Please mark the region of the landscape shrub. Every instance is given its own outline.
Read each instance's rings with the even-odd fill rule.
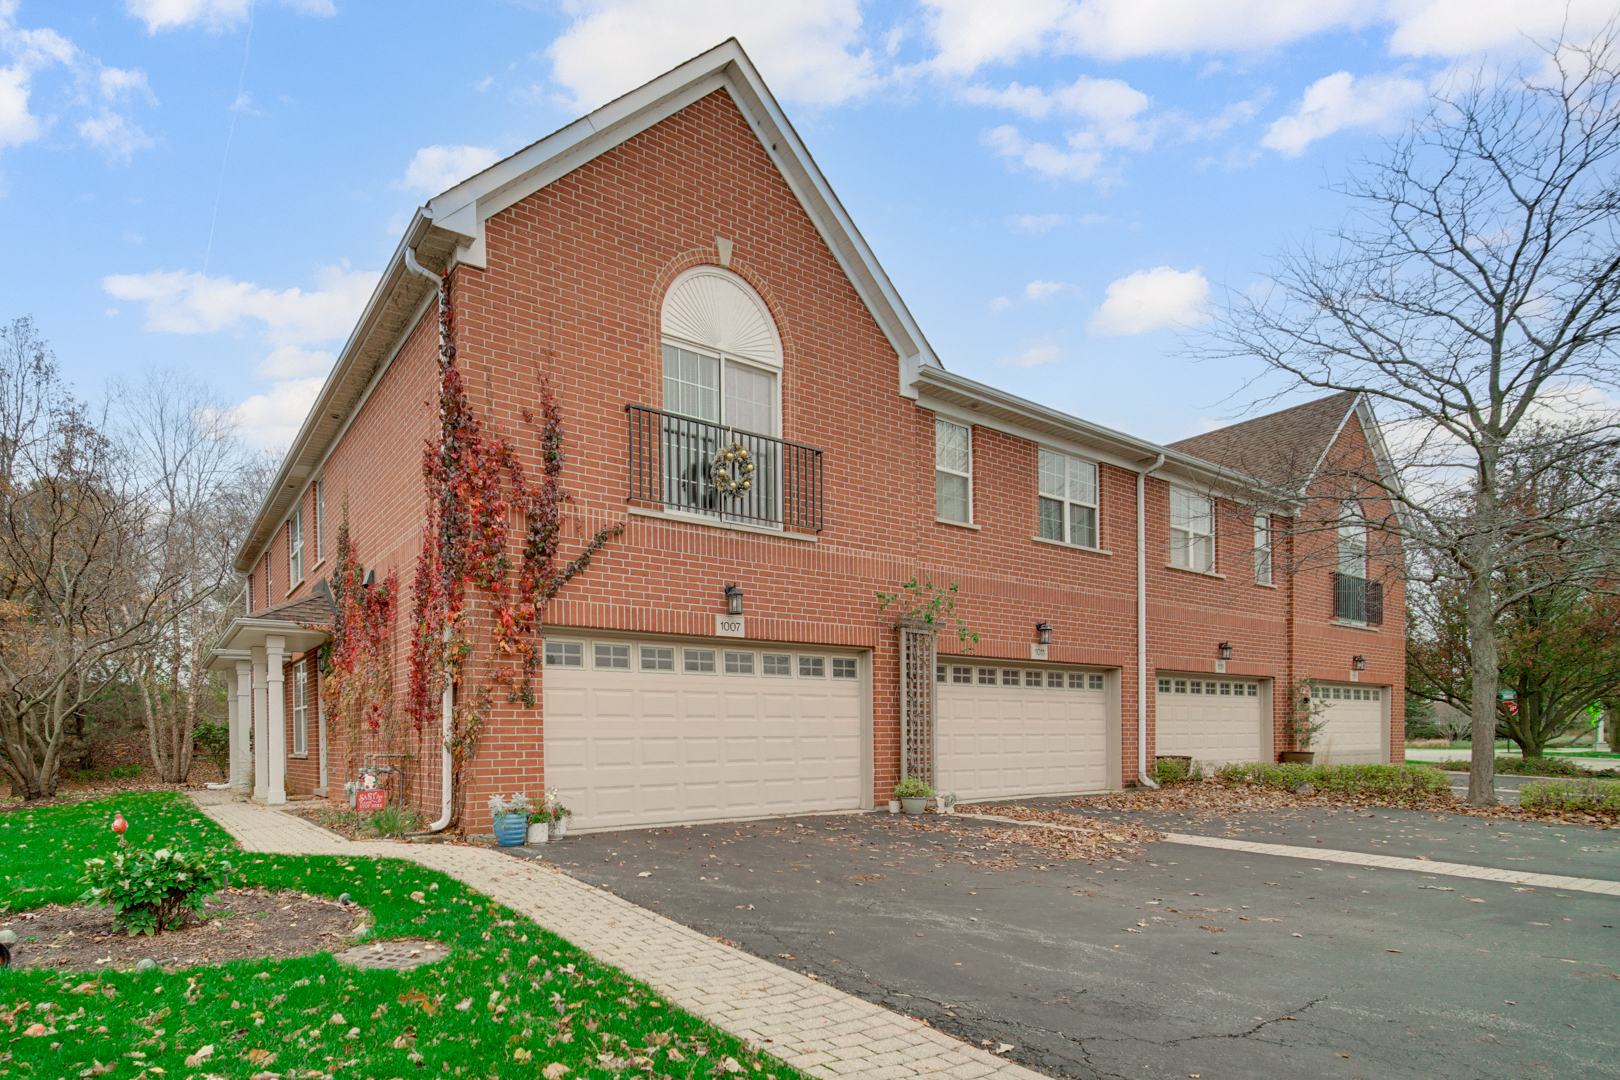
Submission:
[[[115,921],[132,937],[142,933],[152,935],[183,924],[188,913],[200,914],[207,899],[221,886],[232,865],[208,853],[196,853],[166,848],[151,850],[137,849],[115,851],[109,859],[95,858],[86,861],[82,883],[88,886],[81,900],[114,907]]]
[[[1496,773],[1500,775],[1524,775],[1574,778],[1609,777],[1620,777],[1620,769],[1594,770],[1585,768],[1569,758],[1549,757],[1525,759],[1518,757],[1498,757],[1496,759]],[[1440,768],[1455,771],[1469,771],[1471,762],[1467,759],[1452,759],[1435,764]]]
[[[369,815],[365,823],[366,828],[374,835],[380,837],[403,835],[408,832],[414,832],[421,828],[421,817],[412,807],[396,805],[389,805]]]
[[[212,763],[218,771],[221,781],[228,779],[230,751],[230,735],[228,723],[216,723],[204,721],[196,726],[193,737],[196,755]]]
[[[1317,790],[1349,795],[1372,795],[1397,798],[1407,798],[1446,793],[1449,789],[1449,781],[1442,770],[1426,765],[1366,764],[1320,765],[1297,763],[1269,763],[1250,762],[1221,765],[1216,775],[1228,784],[1249,783],[1280,790],[1297,791],[1307,787]]]
[[[1197,761],[1179,757],[1161,757],[1156,760],[1152,779],[1162,787],[1186,782],[1202,780],[1204,776],[1203,768]]]
[[[1620,781],[1597,779],[1556,779],[1525,784],[1519,793],[1520,803],[1525,808],[1582,812],[1620,812]]]

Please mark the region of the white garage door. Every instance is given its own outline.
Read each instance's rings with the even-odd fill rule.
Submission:
[[[936,725],[936,786],[941,793],[954,792],[965,801],[999,797],[1103,790],[1107,787],[1105,679],[1103,673],[1050,668],[1010,668],[946,663],[938,666]]]
[[[1312,746],[1317,764],[1383,763],[1388,761],[1387,725],[1384,719],[1384,708],[1387,691],[1379,687],[1365,687],[1347,684],[1315,684],[1314,695],[1327,705],[1324,715],[1327,724],[1314,738]]]
[[[1157,676],[1156,714],[1156,755],[1187,755],[1198,761],[1211,764],[1272,760],[1270,733],[1265,727],[1261,682],[1250,680],[1173,674]]]
[[[861,659],[852,653],[682,643],[547,639],[544,684],[545,779],[575,813],[571,825],[579,829],[719,820],[860,807]]]

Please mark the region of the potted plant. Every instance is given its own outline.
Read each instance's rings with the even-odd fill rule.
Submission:
[[[1327,724],[1326,714],[1330,706],[1325,698],[1315,695],[1310,681],[1302,680],[1290,689],[1288,711],[1284,723],[1284,733],[1296,749],[1279,752],[1279,760],[1284,763],[1296,763],[1313,764],[1315,752],[1310,749],[1314,738]]]
[[[901,780],[893,790],[892,795],[900,801],[905,814],[921,814],[925,812],[928,800],[936,795],[931,785],[918,778],[908,777]]]
[[[528,825],[526,839],[527,844],[538,844],[548,842],[551,825],[551,814],[548,808],[542,806],[531,809],[528,818]]]
[[[936,812],[943,814],[947,814],[954,813],[954,808],[959,801],[959,797],[955,792],[936,796]]]
[[[569,820],[572,815],[572,810],[561,803],[559,792],[555,789],[550,789],[546,795],[546,805],[550,813],[550,830],[552,839],[560,839],[567,834]]]
[[[892,798],[887,802],[888,813],[898,815],[902,809],[900,800],[896,798]]]
[[[500,846],[517,846],[523,844],[526,838],[530,814],[533,808],[527,796],[519,792],[511,796],[492,795],[488,802],[494,834]]]

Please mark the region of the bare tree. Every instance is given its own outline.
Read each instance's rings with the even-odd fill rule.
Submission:
[[[195,728],[221,696],[212,691],[204,659],[231,616],[242,578],[231,566],[235,543],[245,529],[261,490],[252,456],[235,436],[230,412],[206,388],[174,372],[149,372],[139,383],[115,383],[110,391],[120,436],[152,526],[164,539],[148,572],[153,580],[171,583],[152,602],[150,643],[133,660],[133,672],[141,692],[152,760],[163,782],[183,782],[190,772]]]
[[[1526,559],[1540,559],[1547,543],[1560,543],[1560,582],[1598,582],[1613,573],[1614,477],[1592,478],[1586,507],[1563,501],[1556,515],[1518,500],[1525,482],[1566,472],[1617,442],[1616,416],[1587,404],[1617,386],[1616,339],[1620,332],[1620,194],[1615,171],[1620,148],[1620,58],[1613,24],[1591,44],[1552,44],[1536,71],[1479,71],[1437,92],[1424,118],[1343,188],[1358,211],[1327,243],[1299,247],[1281,256],[1270,291],[1234,296],[1210,346],[1213,356],[1259,359],[1291,387],[1354,391],[1376,402],[1389,430],[1390,476],[1374,471],[1360,479],[1383,490],[1399,513],[1378,527],[1435,556],[1412,565],[1454,583],[1463,599],[1471,681],[1473,752],[1468,799],[1493,805],[1499,630],[1504,612],[1528,590],[1546,586],[1513,572]],[[1588,527],[1564,543],[1573,515]]]

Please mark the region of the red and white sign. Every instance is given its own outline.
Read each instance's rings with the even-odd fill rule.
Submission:
[[[369,811],[382,810],[386,804],[386,791],[380,789],[362,790],[356,793],[358,810]]]
[[[1514,700],[1510,700],[1505,703],[1506,710],[1508,714],[1514,716],[1518,715],[1519,711],[1518,703]]]

